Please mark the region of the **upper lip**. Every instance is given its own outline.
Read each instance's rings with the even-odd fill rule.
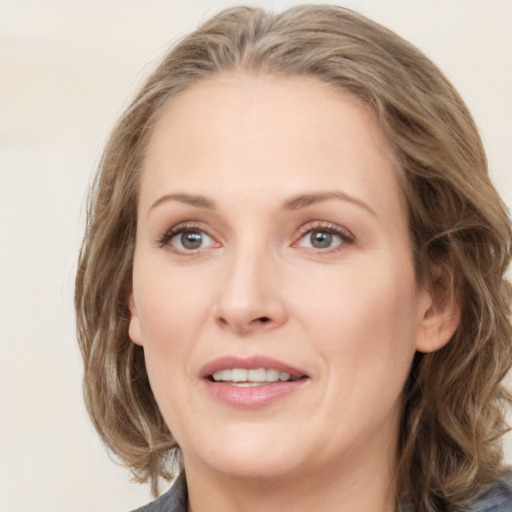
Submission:
[[[223,356],[209,362],[202,367],[200,371],[200,378],[208,378],[216,372],[221,370],[238,368],[241,369],[257,369],[261,368],[272,369],[287,373],[294,377],[298,378],[307,376],[306,372],[283,362],[266,356],[256,355],[249,357],[240,357],[228,355],[229,356]]]

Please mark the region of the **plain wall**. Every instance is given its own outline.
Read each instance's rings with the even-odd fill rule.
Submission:
[[[193,0],[184,1],[144,0],[0,0],[0,453],[0,511],[5,512],[112,512],[132,509],[150,500],[147,487],[130,483],[128,473],[108,459],[85,413],[81,392],[81,362],[75,338],[72,298],[75,263],[84,225],[83,207],[86,190],[107,135],[129,98],[169,44],[221,8],[241,2]],[[339,3],[355,9],[388,26],[424,50],[456,85],[474,114],[488,149],[493,179],[509,205],[512,200],[512,29],[512,0],[349,0]],[[247,2],[276,10],[299,2],[269,1]],[[507,437],[507,459],[512,462],[512,444]]]

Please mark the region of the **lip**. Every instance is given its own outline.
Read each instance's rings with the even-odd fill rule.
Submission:
[[[310,380],[306,372],[275,359],[264,356],[254,356],[247,358],[241,358],[233,356],[223,356],[208,363],[200,369],[200,376],[208,392],[216,400],[233,408],[252,409],[265,407],[292,393],[299,391]],[[249,369],[269,368],[288,373],[297,380],[289,381],[279,381],[252,387],[238,387],[222,382],[211,381],[210,377],[217,371],[232,368]]]
[[[234,356],[223,356],[208,363],[202,367],[199,374],[201,378],[207,378],[220,370],[236,368],[251,370],[260,368],[275,369],[281,372],[285,372],[296,378],[304,377],[308,376],[306,372],[275,359],[265,356],[256,355],[246,358],[242,358]]]

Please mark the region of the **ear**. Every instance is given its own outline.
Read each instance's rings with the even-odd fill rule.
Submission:
[[[138,345],[142,345],[142,341],[140,325],[139,319],[135,302],[133,291],[131,288],[128,294],[128,305],[130,313],[128,332],[131,341]]]
[[[439,286],[434,283],[432,286],[432,291],[425,290],[421,301],[420,316],[420,326],[418,330],[416,342],[416,350],[420,352],[427,353],[433,352],[439,350],[448,343],[458,327],[460,320],[461,308],[459,295],[455,290],[443,291],[439,290]]]

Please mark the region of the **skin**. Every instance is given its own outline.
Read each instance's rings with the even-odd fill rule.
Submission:
[[[405,204],[392,162],[391,151],[372,112],[357,99],[313,79],[252,76],[241,72],[221,75],[188,88],[167,106],[149,141],[141,178],[129,332],[132,341],[143,346],[152,389],[165,420],[183,451],[191,511],[313,510],[390,511],[395,509],[396,444],[403,390],[415,351],[433,351],[447,343],[458,322],[458,308],[453,304],[437,308],[431,293],[418,287],[414,273]],[[302,387],[263,407],[239,409],[220,402],[207,393],[200,371],[206,363],[226,354],[244,357],[263,354],[303,370],[308,378]],[[165,234],[182,225],[200,240],[200,248],[191,250],[183,246],[181,234]],[[315,201],[290,202],[299,196],[336,191],[337,197],[316,197]],[[315,247],[312,232],[327,239],[327,247]],[[189,198],[201,195],[210,205]]]

